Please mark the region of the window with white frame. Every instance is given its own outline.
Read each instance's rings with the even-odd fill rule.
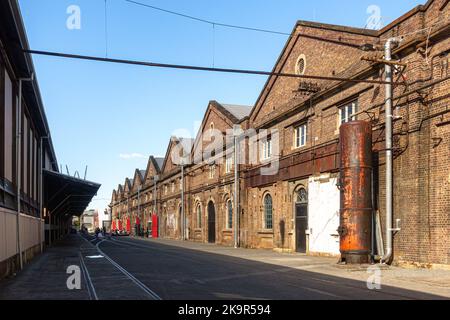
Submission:
[[[172,182],[171,185],[171,192],[174,193],[175,191],[175,182]]]
[[[267,140],[262,142],[261,147],[261,160],[267,160],[271,158],[272,154],[272,142],[270,137],[268,137]]]
[[[339,125],[341,125],[348,122],[357,120],[357,118],[355,115],[358,111],[358,105],[357,101],[353,101],[353,102],[347,104],[340,107],[339,110]]]
[[[294,128],[294,147],[297,148],[303,147],[306,145],[307,139],[307,124],[305,123]]]
[[[233,156],[230,156],[226,158],[226,162],[225,171],[227,174],[232,172],[234,162],[233,160]]]

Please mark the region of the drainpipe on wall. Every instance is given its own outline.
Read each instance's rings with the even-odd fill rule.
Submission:
[[[138,226],[139,229],[138,230],[137,229],[138,233],[136,236],[140,237],[141,227],[143,219],[141,221],[142,215],[141,217],[140,204],[140,196],[141,186],[139,186],[138,189],[137,199],[138,201],[137,216],[139,220],[140,218],[140,224]],[[136,229],[135,227],[135,231],[136,233]],[[136,223],[136,220],[135,221]]]
[[[181,166],[181,200],[182,220],[182,239],[183,241],[187,240],[186,237],[186,222],[185,209],[184,192],[185,194],[184,185],[184,162]]]
[[[159,176],[157,175],[156,174],[153,178],[154,185],[153,194],[153,214],[155,214],[158,218],[158,226],[157,224],[158,230],[158,237],[160,237],[161,233],[161,227],[160,229],[161,220],[160,222],[161,219],[157,213],[157,183],[159,179]],[[153,220],[152,221],[153,223]]]
[[[237,248],[240,246],[240,238],[239,236],[240,230],[239,199],[239,145],[239,137],[235,134],[234,141],[234,171],[235,175],[234,180],[234,198],[235,218],[235,222],[234,243],[234,247]]]
[[[393,87],[392,83],[393,79],[392,72],[392,65],[388,63],[385,66],[385,81],[388,82],[385,86],[386,101],[385,102],[385,122],[386,130],[385,128],[386,151],[386,227],[386,250],[385,254],[381,259],[381,263],[389,263],[392,257],[393,251],[393,232],[399,229],[392,229],[393,211],[393,151],[392,149],[393,145],[392,141],[393,135],[393,116],[392,112],[393,100]],[[385,48],[385,60],[389,61],[393,60],[391,54],[393,45],[399,43],[403,40],[399,38],[391,38],[386,41]]]

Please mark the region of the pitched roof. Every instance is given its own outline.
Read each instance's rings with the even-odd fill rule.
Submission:
[[[236,118],[239,120],[241,120],[249,116],[250,113],[252,109],[252,106],[242,105],[228,104],[224,104],[220,103],[222,106]]]
[[[164,163],[164,158],[162,157],[157,157],[159,158],[154,158],[158,167],[158,168],[160,172]]]

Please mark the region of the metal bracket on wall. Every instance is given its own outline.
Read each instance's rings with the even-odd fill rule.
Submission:
[[[391,231],[395,234],[394,235],[399,232],[401,231],[400,222],[401,224],[401,219],[396,219],[396,228],[393,228],[389,230]]]

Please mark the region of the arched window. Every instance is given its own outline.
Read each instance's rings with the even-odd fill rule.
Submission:
[[[198,211],[196,212],[197,218],[197,228],[202,228],[202,213],[201,204],[198,204],[196,210]]]
[[[308,195],[307,191],[303,188],[302,188],[298,190],[296,194],[296,203],[305,204],[309,203],[308,202]]]
[[[301,54],[298,58],[296,62],[295,69],[295,73],[299,75],[304,75],[306,70],[306,56],[303,54]]]
[[[233,208],[232,201],[228,199],[226,207],[227,211],[227,229],[232,229],[233,227]]]
[[[273,229],[273,205],[272,198],[270,194],[267,194],[264,199],[264,221],[265,229]]]

